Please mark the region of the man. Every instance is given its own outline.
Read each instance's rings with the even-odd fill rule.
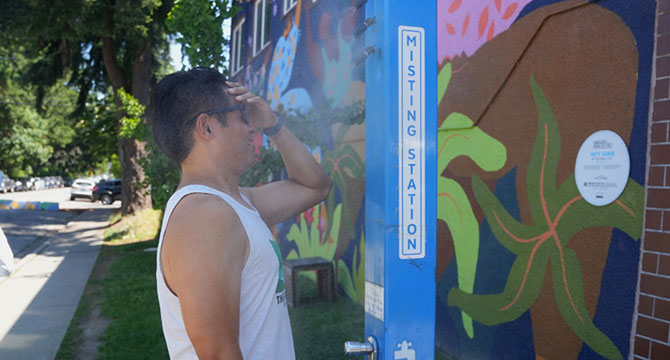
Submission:
[[[157,257],[157,287],[164,332],[171,358],[183,359],[295,359],[293,344],[284,291],[282,261],[278,246],[268,226],[295,216],[326,198],[332,183],[307,150],[282,123],[265,101],[239,84],[227,81],[215,70],[198,68],[190,71],[167,75],[156,87],[152,101],[153,111],[152,126],[156,143],[182,170],[181,182],[166,206]],[[253,188],[239,188],[239,177],[256,160],[252,140],[258,128],[269,136],[284,160],[289,179]]]

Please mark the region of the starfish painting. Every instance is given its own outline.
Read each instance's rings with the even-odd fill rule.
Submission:
[[[509,213],[485,183],[475,175],[471,178],[474,194],[497,240],[507,249],[516,255],[516,259],[510,269],[504,291],[498,294],[470,294],[458,288],[451,289],[448,296],[449,306],[456,306],[480,323],[491,326],[515,320],[528,311],[538,298],[546,275],[551,277],[556,305],[563,319],[575,334],[597,353],[609,359],[622,359],[621,353],[607,335],[597,328],[587,310],[584,294],[583,274],[577,253],[566,245],[575,234],[584,229],[596,227],[618,228],[635,240],[641,236],[644,199],[644,189],[632,179],[628,180],[625,190],[617,200],[606,206],[598,207],[591,205],[584,200],[578,191],[573,173],[558,186],[556,178],[561,149],[560,133],[550,105],[544,93],[532,75],[530,84],[538,112],[538,129],[526,176],[526,189],[532,223],[528,224],[521,223]]]

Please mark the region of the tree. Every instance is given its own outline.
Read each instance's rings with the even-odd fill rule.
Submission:
[[[20,177],[32,174],[34,169],[45,163],[52,155],[55,149],[71,141],[74,135],[70,115],[75,107],[76,94],[61,84],[57,84],[42,95],[41,106],[36,106],[37,99],[32,87],[26,83],[22,75],[30,63],[23,55],[20,46],[15,49],[0,48],[0,135],[0,168],[13,177]]]
[[[176,0],[59,0],[47,3],[39,0],[12,1],[2,0],[0,6],[3,10],[0,23],[0,39],[2,44],[25,44],[27,50],[36,61],[31,68],[28,81],[36,86],[36,105],[40,105],[48,89],[68,77],[68,84],[79,89],[77,112],[83,112],[91,91],[105,92],[107,86],[111,86],[115,104],[119,107],[118,90],[123,89],[144,106],[148,105],[152,85],[166,68],[168,56],[168,34],[183,31],[182,38],[186,42],[198,38],[197,44],[187,44],[186,56],[191,56],[190,48],[202,58],[212,58],[211,64],[222,64],[222,55],[217,47],[205,44],[225,43],[222,38],[203,34],[193,35],[197,29],[191,26],[189,21],[198,10],[199,17],[218,24],[219,29],[224,18],[232,15],[228,0]],[[122,214],[129,214],[151,205],[150,196],[139,185],[145,182],[144,172],[138,161],[145,152],[145,142],[137,139],[118,137],[118,151],[123,173]],[[171,9],[173,18],[171,30],[167,27],[166,22]],[[117,129],[124,114],[116,111]],[[196,64],[207,63],[196,60]]]
[[[229,39],[224,38],[222,26],[225,19],[232,17],[240,10],[240,6],[230,6],[229,0],[188,0],[186,1],[178,1],[168,15],[167,25],[171,31],[178,34],[176,41],[182,45],[182,54],[186,56],[192,66],[215,67],[227,73],[226,60],[222,52],[230,43]]]
[[[117,150],[117,127],[115,115],[115,107],[112,96],[98,99],[90,99],[85,108],[74,120],[72,127],[76,135],[67,145],[55,147],[52,157],[46,163],[47,167],[54,173],[75,177],[92,172],[103,171],[107,169],[107,163],[118,161]],[[121,171],[113,175],[121,178]]]

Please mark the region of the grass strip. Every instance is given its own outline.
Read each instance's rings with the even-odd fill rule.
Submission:
[[[104,243],[77,309],[56,357],[58,359],[168,359],[168,354],[163,335],[155,286],[156,253],[144,251],[157,245],[156,237],[160,219],[159,212],[148,210],[137,215],[123,218],[116,214],[110,218],[110,227],[104,231]],[[364,311],[362,306],[353,303],[343,297],[338,297],[332,302],[324,302],[318,296],[315,282],[304,273],[300,273],[298,283],[301,296],[301,307],[289,309],[297,360],[324,359],[352,359],[344,356],[343,347],[345,341],[364,341]],[[102,322],[104,328],[94,332],[92,340],[90,327],[99,327]],[[450,358],[436,351],[436,359],[441,360]],[[86,346],[95,341],[95,346]]]
[[[299,307],[289,309],[296,353],[296,359],[353,359],[344,355],[344,342],[349,341],[364,341],[364,310],[362,306],[353,303],[343,297],[337,296],[334,302],[325,302],[318,298],[315,280],[308,278],[304,272],[299,274],[298,283],[301,302]]]
[[[146,252],[144,249],[157,246],[156,240],[114,246],[115,258],[110,265],[109,274],[102,282],[102,295],[103,299],[100,310],[101,315],[112,321],[100,339],[102,344],[98,349],[98,359],[167,359],[168,355],[162,331],[158,302],[155,285],[155,252]]]
[[[135,216],[122,218],[117,215],[109,219],[111,226],[104,231],[104,243],[81,300],[57,355],[57,359],[95,358],[100,359],[167,359],[168,355],[162,330],[155,286],[156,252],[146,252],[145,249],[157,246],[156,234],[158,230],[160,215],[152,211],[146,211]],[[315,282],[303,275],[299,281],[301,297],[307,305],[289,311],[291,319],[297,359],[344,359],[343,345],[346,340],[362,340],[364,328],[363,308],[339,296],[334,302],[319,302]],[[96,356],[83,355],[82,350],[91,339],[84,335],[97,309],[108,322],[104,333],[92,340],[99,340]]]
[[[116,214],[109,218],[111,226],[104,231],[104,242],[95,265],[71,323],[62,342],[56,358],[63,359],[95,358],[102,359],[168,359],[167,350],[162,333],[155,286],[155,252],[144,252],[146,248],[158,246],[156,238],[161,213],[153,210],[146,210],[137,215],[123,218]],[[90,328],[103,326],[103,330]]]

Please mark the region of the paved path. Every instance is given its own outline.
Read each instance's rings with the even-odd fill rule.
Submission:
[[[87,211],[73,219],[68,225],[18,262],[15,272],[10,276],[0,280],[0,359],[7,360],[17,359],[52,360],[55,356],[76,308],[100,249],[103,230],[107,225],[107,220],[112,212],[111,208],[102,210]]]
[[[0,227],[6,236],[15,258],[18,260],[24,256],[41,241],[64,228],[68,221],[76,217],[77,213],[72,211],[45,211],[23,210],[0,210]]]

